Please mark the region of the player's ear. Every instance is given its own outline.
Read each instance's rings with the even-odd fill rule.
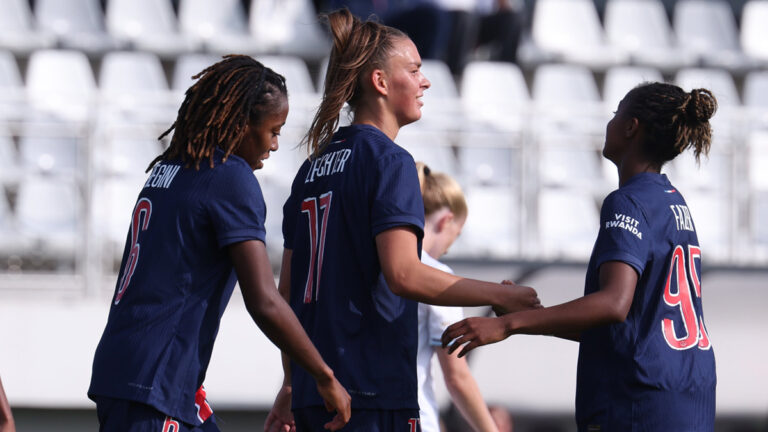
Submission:
[[[454,214],[450,211],[448,211],[441,215],[437,223],[437,229],[438,233],[442,232],[443,230],[447,228],[450,223],[454,220]]]
[[[639,124],[639,120],[635,117],[631,117],[627,119],[625,126],[625,136],[628,140],[638,133],[640,125]]]
[[[386,73],[381,69],[374,69],[370,74],[369,78],[373,88],[375,92],[379,93],[380,95],[387,96],[389,88]]]

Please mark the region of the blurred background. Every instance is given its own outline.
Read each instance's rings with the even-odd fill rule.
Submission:
[[[713,120],[713,152],[698,165],[688,153],[663,168],[690,203],[703,251],[705,314],[718,365],[717,431],[768,431],[768,350],[766,346],[768,298],[768,0],[435,0],[431,1],[189,0],[0,0],[0,223],[0,374],[20,431],[97,431],[94,406],[86,397],[93,353],[106,321],[133,206],[150,161],[168,144],[156,138],[171,125],[192,76],[227,53],[250,54],[287,78],[291,108],[278,150],[257,173],[269,208],[267,245],[277,273],[281,248],[281,208],[295,173],[307,154],[297,147],[319,102],[330,43],[316,14],[345,5],[362,17],[372,15],[411,34],[424,59],[423,72],[432,83],[424,98],[423,119],[402,129],[396,141],[432,168],[455,176],[465,189],[470,211],[463,233],[444,260],[460,275],[495,281],[509,279],[535,287],[547,306],[581,296],[586,265],[597,232],[600,202],[619,183],[614,165],[600,157],[605,127],[623,94],[642,81],[669,81],[686,89],[705,87],[713,91],[721,105]],[[469,362],[488,402],[513,416],[516,431],[572,431],[577,344],[552,338],[517,336],[472,353]],[[237,290],[223,319],[205,388],[224,432],[259,430],[282,378],[279,353],[249,319]],[[447,432],[469,430],[455,414],[441,385]],[[476,307],[465,312],[479,316],[489,311]]]

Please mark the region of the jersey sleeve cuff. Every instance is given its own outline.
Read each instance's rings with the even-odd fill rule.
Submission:
[[[641,260],[633,255],[622,251],[613,250],[615,251],[606,251],[599,256],[596,261],[596,268],[597,268],[604,263],[610,261],[618,261],[626,263],[635,269],[639,276],[643,272],[645,264],[644,260]]]
[[[383,232],[392,228],[403,226],[412,226],[418,229],[418,233],[417,235],[419,239],[423,238],[423,222],[417,217],[405,216],[399,216],[397,217],[389,218],[378,221],[372,226],[372,233],[374,237]]]
[[[258,240],[265,243],[266,232],[264,230],[252,229],[243,229],[228,232],[222,235],[218,236],[217,241],[220,247],[224,247],[236,243],[249,240]]]

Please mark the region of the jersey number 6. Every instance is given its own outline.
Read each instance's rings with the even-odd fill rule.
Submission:
[[[314,197],[307,198],[302,202],[301,209],[302,213],[307,213],[310,244],[310,261],[303,299],[304,303],[310,303],[313,299],[313,290],[314,292],[314,300],[317,301],[320,282],[327,226],[328,216],[330,212],[332,197],[332,190],[321,195],[318,199]],[[322,221],[319,220],[318,213],[318,206],[322,213]],[[314,276],[315,264],[317,267],[317,273],[316,284]]]
[[[123,276],[121,280],[115,297],[114,304],[117,305],[122,298],[136,268],[140,250],[140,245],[138,241],[139,232],[147,230],[152,211],[152,204],[150,200],[146,198],[141,198],[137,203],[133,212],[132,220],[130,230],[131,239],[130,252],[123,269]]]
[[[667,344],[675,350],[686,350],[696,346],[700,349],[706,350],[712,347],[701,314],[697,313],[693,299],[694,294],[690,288],[689,279],[692,281],[696,297],[701,299],[701,290],[700,279],[696,269],[694,259],[701,259],[701,249],[697,246],[689,245],[688,249],[687,266],[683,247],[678,245],[674,250],[664,290],[664,301],[671,307],[679,307],[681,316],[686,332],[684,336],[678,338],[675,332],[673,320],[666,318],[662,320],[662,331]]]

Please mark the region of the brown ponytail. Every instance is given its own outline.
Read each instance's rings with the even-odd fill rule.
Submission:
[[[709,90],[701,88],[686,92],[676,85],[661,83],[645,83],[631,90],[625,98],[630,116],[636,117],[645,130],[646,136],[646,149],[652,160],[660,166],[692,146],[697,162],[702,154],[708,155],[711,145],[711,128],[709,120],[717,110],[717,100]]]
[[[383,68],[396,38],[408,38],[403,32],[376,22],[368,20],[364,22],[353,15],[348,9],[344,8],[325,15],[332,35],[333,45],[325,78],[323,99],[315,115],[309,130],[303,141],[307,146],[308,153],[313,156],[318,155],[329,142],[338,125],[341,110],[346,102],[354,111],[363,92],[361,86],[364,75],[371,70]]]

